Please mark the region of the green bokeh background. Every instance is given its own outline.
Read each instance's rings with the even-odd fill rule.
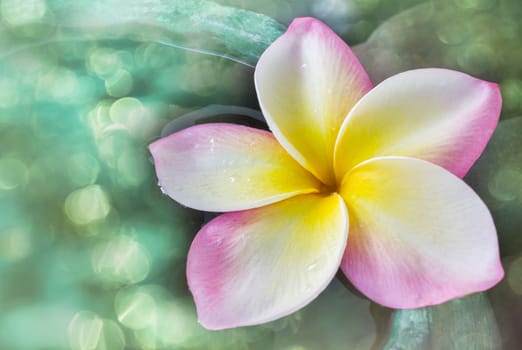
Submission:
[[[348,349],[515,349],[522,347],[522,231],[522,23],[522,3],[518,0],[450,0],[428,1],[341,0],[267,1],[113,0],[84,2],[65,0],[0,0],[0,349],[279,349],[283,350]],[[501,84],[504,102],[501,122],[487,150],[465,179],[489,205],[497,225],[506,278],[490,291],[431,308],[397,312],[377,306],[356,292],[340,275],[311,305],[281,320],[262,325],[217,332],[205,331],[197,322],[194,305],[185,282],[185,262],[189,244],[206,215],[182,207],[160,193],[146,145],[159,137],[164,126],[189,112],[211,105],[205,112],[227,119],[240,106],[258,110],[252,78],[256,58],[294,17],[311,16],[324,20],[354,48],[375,83],[400,71],[421,67],[443,67],[455,69]]]

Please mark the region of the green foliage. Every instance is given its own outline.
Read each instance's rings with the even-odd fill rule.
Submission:
[[[482,292],[462,298],[450,301],[441,305],[414,310],[401,310],[395,311],[391,325],[390,336],[384,348],[386,350],[412,350],[421,349],[444,350],[457,350],[462,349],[477,350],[500,349],[502,345],[493,310],[486,296]]]

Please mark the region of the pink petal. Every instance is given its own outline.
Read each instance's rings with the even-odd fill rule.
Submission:
[[[208,211],[227,211],[248,209],[265,205],[299,194],[317,192],[320,185],[316,179],[289,156],[278,143],[270,132],[233,124],[204,124],[188,128],[157,141],[149,146],[153,156],[157,175],[163,190],[171,197],[182,204],[196,209]]]
[[[334,184],[333,171],[333,150],[338,131],[343,121],[353,106],[372,86],[367,74],[351,50],[333,31],[320,21],[312,18],[298,18],[293,21],[286,32],[265,51],[258,62],[255,73],[255,83],[261,108],[274,135],[288,152],[303,166],[327,184]]]
[[[419,69],[398,74],[387,79],[377,86],[362,99],[352,111],[344,123],[340,132],[335,151],[335,170],[339,180],[355,165],[376,156],[405,156],[424,159],[442,166],[459,177],[463,177],[482,152],[497,124],[501,108],[501,96],[497,84],[480,80],[459,72],[443,69]]]
[[[504,275],[500,262],[496,232],[490,213],[484,203],[462,180],[440,167],[422,160],[400,157],[384,157],[372,159],[354,168],[343,181],[341,192],[350,213],[350,234],[345,254],[341,266],[345,274],[358,289],[371,299],[385,306],[395,308],[416,308],[440,303],[475,292],[486,290],[496,284]]]
[[[221,329],[263,323],[290,314],[313,300],[329,283],[338,269],[346,243],[348,220],[345,204],[338,194],[327,196],[312,194],[299,196],[261,208],[239,212],[223,214],[204,226],[193,241],[188,257],[187,274],[189,286],[195,300],[200,323],[208,329]]]

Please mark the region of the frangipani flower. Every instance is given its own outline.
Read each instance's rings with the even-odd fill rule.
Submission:
[[[398,74],[373,87],[364,69],[347,45],[324,24],[312,18],[301,18],[293,21],[286,32],[262,54],[255,71],[255,84],[262,111],[272,132],[226,123],[205,124],[188,128],[155,142],[150,146],[160,184],[169,196],[188,207],[206,211],[226,212],[206,224],[196,235],[188,254],[187,275],[201,324],[211,330],[263,323],[287,315],[309,303],[327,286],[340,267],[351,283],[371,300],[391,308],[415,308],[435,304],[492,287],[503,277],[495,228],[490,214],[484,203],[461,179],[483,151],[498,121],[501,105],[498,86],[458,72],[442,69],[419,69]]]

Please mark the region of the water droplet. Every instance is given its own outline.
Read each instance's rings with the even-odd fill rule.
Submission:
[[[246,248],[248,242],[246,237],[245,234],[241,234],[237,236],[236,235],[234,245],[236,248],[237,249],[242,250]]]
[[[312,263],[307,266],[307,270],[310,271],[317,270],[323,267],[323,266],[325,262],[325,258],[326,257],[322,256],[313,261]]]
[[[302,64],[301,65],[302,70],[303,69],[307,67],[307,65],[308,64],[304,63]]]
[[[215,151],[215,141],[214,137],[210,138],[209,141],[210,146],[209,150],[211,153]]]
[[[161,191],[163,195],[168,195],[167,191],[161,186],[159,182],[158,181],[158,185],[160,189],[160,191]]]
[[[307,281],[305,286],[304,289],[305,292],[308,293],[311,291],[312,291],[313,287],[311,283]]]
[[[236,178],[232,176],[228,178],[230,179],[229,180],[231,183],[235,183],[236,182]]]

